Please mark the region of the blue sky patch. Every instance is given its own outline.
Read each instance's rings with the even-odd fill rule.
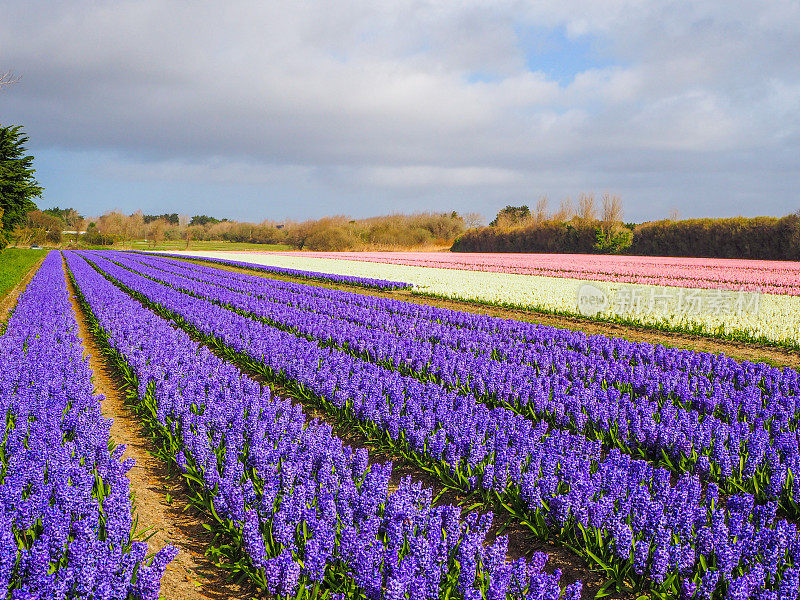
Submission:
[[[568,86],[577,74],[588,70],[609,67],[617,64],[603,52],[601,41],[596,36],[586,35],[570,38],[563,26],[551,29],[539,27],[527,27],[519,26],[515,28],[519,43],[523,51],[528,69],[533,72],[541,72],[562,86]]]

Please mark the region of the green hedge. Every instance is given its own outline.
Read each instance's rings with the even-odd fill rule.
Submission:
[[[772,217],[703,219],[654,221],[633,226],[633,242],[623,253],[629,255],[755,259],[774,260],[800,260],[800,212],[781,218]],[[466,232],[456,240],[451,249],[456,252],[518,252],[541,253],[576,253],[587,254],[600,253],[597,242],[597,223],[566,223],[546,222],[525,227],[509,228],[487,227]]]

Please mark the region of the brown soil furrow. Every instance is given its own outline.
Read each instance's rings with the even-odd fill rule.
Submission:
[[[148,532],[154,534],[148,539],[149,552],[155,552],[169,544],[177,546],[181,551],[167,568],[161,584],[161,596],[167,600],[219,600],[250,599],[256,594],[252,589],[226,581],[227,574],[204,555],[212,540],[212,536],[202,525],[208,521],[201,512],[187,505],[186,487],[180,476],[169,472],[165,464],[152,454],[154,447],[148,438],[148,433],[125,404],[125,394],[121,392],[113,371],[105,361],[102,353],[88,327],[86,317],[78,304],[71,281],[66,279],[84,348],[92,371],[96,393],[102,394],[101,411],[105,417],[113,419],[110,430],[111,439],[116,443],[127,445],[123,459],[133,458],[136,464],[128,473],[139,529],[150,528]]]
[[[46,253],[36,264],[34,264],[18,284],[7,293],[0,301],[0,330],[2,330],[2,326],[9,318],[12,310],[16,305],[19,296],[24,290],[40,267],[47,255]]]

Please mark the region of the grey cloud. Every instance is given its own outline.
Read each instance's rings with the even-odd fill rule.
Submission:
[[[24,79],[0,95],[1,120],[22,123],[39,146],[113,152],[120,158],[105,171],[121,178],[243,181],[328,187],[330,193],[360,186],[394,200],[403,188],[438,201],[502,202],[502,198],[605,188],[663,202],[682,202],[693,193],[712,199],[752,198],[765,170],[773,174],[776,189],[790,189],[798,183],[800,121],[800,76],[795,60],[800,43],[800,11],[796,2],[552,2],[380,3],[355,1],[303,3],[244,1],[189,3],[148,0],[137,2],[26,2],[4,7],[0,30],[0,71],[12,66]],[[525,55],[514,30],[518,27],[564,27],[569,37],[591,36],[616,65],[582,72],[567,87],[525,68]],[[719,173],[728,173],[737,184],[733,190]],[[473,81],[473,74],[491,75],[486,81]],[[786,199],[774,211],[792,208]],[[464,188],[476,188],[465,201]]]

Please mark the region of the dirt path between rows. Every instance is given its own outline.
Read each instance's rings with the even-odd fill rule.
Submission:
[[[384,291],[372,290],[361,287],[315,281],[202,261],[187,260],[177,254],[170,257],[205,266],[210,266],[239,273],[345,291],[366,295],[384,297],[438,307],[580,331],[592,335],[596,334],[622,338],[634,342],[641,342],[729,356],[738,361],[765,362],[774,366],[800,369],[800,353],[795,351],[775,346],[741,342],[675,332],[660,331],[656,329],[595,321],[587,318],[552,315],[532,310],[504,308],[463,300],[445,299],[414,294],[408,291]]]
[[[10,316],[11,312],[16,305],[19,296],[26,288],[35,274],[41,266],[47,255],[46,253],[39,261],[32,266],[19,283],[6,294],[0,301],[0,331]]]
[[[134,498],[134,508],[140,530],[149,527],[156,533],[148,540],[149,552],[156,552],[169,543],[180,548],[179,554],[168,566],[161,583],[161,596],[167,600],[250,600],[256,593],[251,589],[226,581],[226,572],[216,566],[204,554],[213,537],[202,525],[208,520],[193,507],[185,508],[188,502],[184,484],[179,476],[168,472],[164,463],[151,454],[153,448],[143,427],[126,405],[113,371],[105,361],[99,347],[89,330],[86,318],[77,301],[71,281],[66,279],[84,348],[84,354],[88,355],[96,392],[105,396],[101,403],[101,412],[107,418],[113,419],[109,434],[114,442],[127,445],[123,459],[134,458],[136,465],[127,473]]]

